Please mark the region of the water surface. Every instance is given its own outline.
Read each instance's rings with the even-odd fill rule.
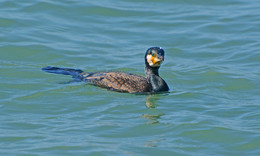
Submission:
[[[260,155],[260,149],[260,52],[260,3],[256,0],[205,1],[155,0],[144,1],[130,0],[117,1],[113,0],[84,2],[80,1],[51,1],[47,0],[27,1],[22,0],[16,1],[2,0],[0,4],[0,111],[0,155],[7,155],[154,155]],[[114,92],[81,83],[65,83],[72,79],[68,76],[50,74],[40,71],[43,66],[56,66],[82,69],[86,71],[121,71],[144,75],[144,53],[150,46],[160,46],[164,48],[166,53],[166,59],[160,70],[160,74],[168,84],[171,89],[169,93],[150,95],[139,95]]]

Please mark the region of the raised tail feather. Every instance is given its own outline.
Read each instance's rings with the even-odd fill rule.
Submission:
[[[56,67],[51,67],[50,66],[42,68],[43,71],[51,73],[60,74],[66,75],[70,75],[74,78],[80,78],[82,77],[81,73],[83,73],[83,71],[79,69],[62,68]]]

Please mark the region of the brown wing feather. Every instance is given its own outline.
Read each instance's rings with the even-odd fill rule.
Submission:
[[[118,91],[123,92],[135,93],[136,92],[151,92],[152,89],[150,83],[148,83],[147,79],[144,77],[138,75],[130,74],[122,72],[99,72],[95,73],[87,73],[83,75],[85,81],[90,82],[90,83],[100,87],[107,88],[109,89]]]

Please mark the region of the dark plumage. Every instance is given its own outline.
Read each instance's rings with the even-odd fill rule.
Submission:
[[[112,90],[123,92],[135,93],[142,92],[160,92],[169,90],[168,86],[164,80],[160,77],[158,72],[160,65],[164,60],[164,50],[158,47],[152,47],[147,50],[145,56],[145,69],[146,77],[141,76],[133,74],[122,72],[86,72],[86,73],[81,70],[77,69],[64,68],[54,67],[48,67],[42,68],[42,70],[51,73],[70,75],[75,79],[87,82],[87,83]]]

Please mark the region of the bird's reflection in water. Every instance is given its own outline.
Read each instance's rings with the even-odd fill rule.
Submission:
[[[165,114],[152,114],[154,115],[147,114],[143,114],[142,117],[148,119],[149,120],[148,124],[155,124],[159,123],[158,119],[160,119],[162,115],[163,116]]]
[[[153,95],[147,95],[146,98],[146,104],[147,108],[156,108],[157,105],[156,104],[157,99],[153,97],[155,96]]]
[[[158,113],[158,110],[154,109],[157,107],[156,101],[159,100],[159,96],[153,95],[147,95],[146,98],[146,107],[149,108],[148,112],[150,113],[144,114],[143,113],[142,118],[145,118],[149,120],[148,124],[155,124],[159,123],[158,119],[162,118],[160,117],[164,115],[163,113]],[[156,114],[152,113],[155,112],[156,112]]]

